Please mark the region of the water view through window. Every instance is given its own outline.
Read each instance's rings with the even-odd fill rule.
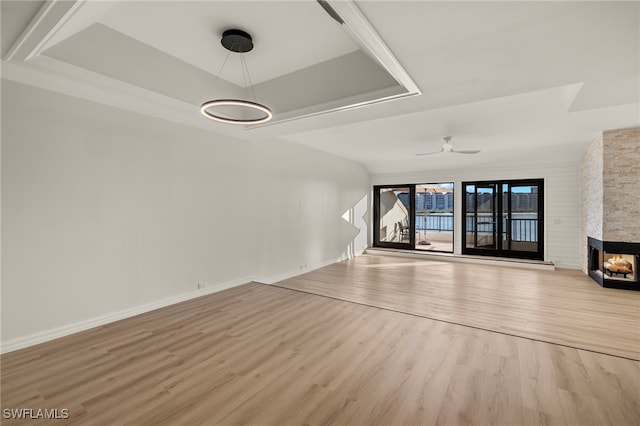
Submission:
[[[374,188],[374,219],[376,224],[374,230],[374,245],[383,247],[446,252],[453,252],[454,224],[454,196],[453,183],[434,183],[378,186]]]
[[[463,253],[535,259],[543,260],[543,197],[544,181],[539,179],[468,182],[463,182],[464,195],[463,200],[465,214],[463,224],[464,243],[462,249]]]
[[[544,256],[544,179],[519,179],[515,180],[501,180],[462,182],[461,209],[454,209],[454,183],[448,182],[374,186],[374,246],[410,250],[454,253],[454,238],[460,238],[462,254],[480,255],[542,260]],[[455,233],[455,214],[459,214],[458,221],[461,226],[461,232]]]
[[[415,248],[421,250],[425,250],[449,252],[453,252],[454,224],[454,194],[453,183],[436,183],[432,184],[422,184],[416,185],[415,202],[416,200],[416,239]]]

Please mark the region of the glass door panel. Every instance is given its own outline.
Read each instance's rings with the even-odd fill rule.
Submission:
[[[510,231],[510,211],[509,184],[502,184],[501,187],[500,219],[501,231],[500,235],[501,245],[501,250],[510,250]]]
[[[474,248],[476,245],[476,189],[475,185],[469,184],[471,185],[465,185],[465,215],[464,219],[465,225],[465,237],[464,248]]]
[[[497,216],[496,205],[497,192],[495,184],[474,184],[464,184],[466,192],[465,205],[465,249],[468,251],[474,251],[478,250],[495,252],[497,248],[497,238],[498,228],[496,220]]]
[[[416,184],[415,189],[415,230],[416,236],[415,249],[426,251],[453,252],[454,214],[454,186],[453,182],[433,183]]]
[[[413,223],[412,219],[414,210],[413,195],[414,189],[410,186],[399,186],[395,187],[374,187],[374,210],[376,221],[376,226],[374,229],[374,238],[376,245],[384,247],[411,248],[414,242]]]
[[[495,185],[478,185],[476,188],[476,239],[475,247],[485,249],[492,250],[496,250],[496,234],[497,230],[496,223],[496,196]]]
[[[539,237],[538,226],[540,214],[538,208],[539,202],[538,198],[539,190],[539,185],[510,185],[510,195],[509,238],[510,244],[509,249],[514,251],[535,252],[539,252]]]
[[[470,182],[463,183],[466,193],[464,211],[465,211],[463,253],[525,258],[542,260],[544,256],[542,240],[543,236],[543,189],[544,181],[540,179],[525,180]]]

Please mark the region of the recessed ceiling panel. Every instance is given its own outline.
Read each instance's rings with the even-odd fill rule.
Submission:
[[[71,65],[199,107],[203,102],[215,99],[243,99],[267,105],[274,113],[273,123],[362,105],[418,92],[411,92],[391,70],[403,71],[370,29],[366,31],[367,23],[352,4],[340,6],[356,21],[354,25],[339,24],[316,1],[292,2],[122,2],[108,8],[94,8],[83,14],[81,5],[56,32],[68,34],[64,29],[75,28],[76,32],[63,38],[54,33],[42,55]],[[253,32],[254,49],[244,54],[250,79],[243,75],[241,54],[227,51],[220,43],[220,34],[228,28],[237,28]],[[375,41],[373,51],[367,47],[367,37]],[[289,17],[291,25],[282,25],[283,17]],[[386,64],[380,57],[387,57]]]
[[[211,95],[214,86],[228,97],[240,96],[244,90],[226,81],[217,79],[214,75],[206,72],[188,63],[101,24],[97,23],[79,32],[45,51],[45,55],[85,69],[189,103],[198,105]]]
[[[233,28],[241,29],[252,35],[255,49],[245,55],[251,72],[251,78],[254,84],[269,80],[355,51],[360,48],[314,0],[301,1],[124,1],[120,2],[101,18],[100,22],[116,30],[213,74],[218,72],[228,52],[221,45],[220,41],[223,31]],[[236,85],[244,86],[245,82],[239,73],[229,73],[224,77]]]
[[[12,52],[4,59],[40,71],[50,70],[57,76],[113,93],[129,94],[138,100],[144,98],[154,105],[161,104],[180,111],[198,111],[203,103],[217,99],[241,99],[265,105],[273,110],[274,119],[265,125],[354,108],[419,94],[418,88],[353,1],[327,1],[322,4],[314,0],[296,1],[129,1],[91,2],[83,0],[44,2],[12,47]],[[222,32],[229,29],[239,29],[252,34],[254,49],[243,54],[229,52],[220,44]]]
[[[256,85],[255,90],[260,99],[268,103],[275,112],[282,113],[300,110],[306,108],[334,103],[338,106],[343,105],[339,101],[357,97],[359,102],[370,100],[379,95],[380,91],[386,90],[386,96],[402,93],[405,89],[399,86],[397,82],[383,69],[362,51],[359,50],[327,61]]]
[[[101,24],[94,24],[45,51],[45,55],[100,74],[196,105],[212,98],[243,98],[251,100],[255,91],[258,100],[268,105],[276,115],[300,111],[306,114],[316,113],[319,109],[341,107],[346,102],[366,102],[384,93],[385,97],[402,93],[404,89],[376,63],[360,50],[264,82],[255,86],[253,91],[232,84],[153,47],[131,38]]]

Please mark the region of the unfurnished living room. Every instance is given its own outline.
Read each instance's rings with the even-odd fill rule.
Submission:
[[[1,284],[0,395],[2,424],[137,425],[640,425],[640,1],[460,1],[320,0],[263,1],[1,0]]]

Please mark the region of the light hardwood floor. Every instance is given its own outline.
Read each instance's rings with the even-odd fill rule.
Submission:
[[[71,419],[51,424],[157,425],[240,424],[267,425],[309,424],[362,425],[550,425],[636,425],[640,423],[640,365],[638,361],[532,340],[273,286],[249,284],[1,356],[1,408],[68,408]],[[370,278],[378,274],[385,260],[359,259],[328,268],[333,283],[344,286],[365,279],[357,266],[379,265],[365,270]],[[297,278],[304,280],[322,270]],[[21,424],[16,420],[2,424]],[[388,263],[403,263],[396,258]]]
[[[542,271],[485,265],[370,255],[365,255],[277,283],[279,286],[455,323],[528,338],[640,360],[640,292],[602,288],[582,272],[573,270]]]

